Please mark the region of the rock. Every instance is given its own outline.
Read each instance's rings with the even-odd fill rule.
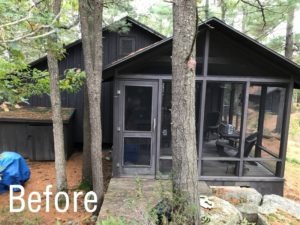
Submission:
[[[260,214],[258,214],[258,216],[257,225],[270,225],[268,221],[268,218]]]
[[[291,215],[300,220],[300,204],[293,201],[289,199],[276,195],[265,195],[263,198],[263,203],[259,208],[259,213],[264,214],[269,214],[274,213],[278,210],[284,211]]]
[[[263,225],[267,225],[275,221],[282,225],[287,224],[299,224],[300,222],[300,204],[288,199],[282,197],[277,195],[266,195],[263,197],[263,201],[262,205],[258,208],[259,215],[258,224]]]
[[[222,199],[213,196],[208,199],[214,203],[214,208],[210,210],[201,208],[201,217],[202,217],[206,218],[206,222],[205,225],[236,225],[240,223],[242,219],[242,216],[238,209],[228,202]]]
[[[68,221],[63,224],[65,225],[78,225],[81,223],[77,221]]]
[[[201,195],[211,196],[212,195],[212,191],[211,189],[205,181],[200,181],[198,182],[198,186],[199,192],[197,192]]]
[[[262,195],[259,192],[252,188],[236,187],[215,187],[213,190],[216,195],[221,198],[227,201],[228,201],[236,207],[249,222],[256,222],[258,217],[258,208],[261,203],[262,199]]]

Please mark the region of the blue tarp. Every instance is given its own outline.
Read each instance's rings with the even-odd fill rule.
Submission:
[[[26,162],[22,156],[14,152],[3,152],[0,156],[0,194],[9,190],[9,186],[18,184],[23,185],[30,177],[30,170]],[[13,191],[17,191],[19,190],[15,190]]]

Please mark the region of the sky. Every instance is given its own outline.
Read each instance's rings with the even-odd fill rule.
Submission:
[[[147,13],[147,12],[151,6],[155,4],[161,2],[165,2],[162,0],[134,0],[132,4],[140,13]],[[300,21],[300,10],[298,10],[295,15],[295,19],[294,30],[295,33],[300,33],[300,23],[295,22],[298,21]],[[286,25],[284,24],[282,24],[278,26],[274,32],[274,35],[280,35],[285,33]]]
[[[133,6],[139,11],[137,12],[144,14],[142,13],[147,13],[147,12],[151,6],[152,5],[153,5],[159,2],[162,2],[162,0],[134,0],[132,4],[133,4]]]

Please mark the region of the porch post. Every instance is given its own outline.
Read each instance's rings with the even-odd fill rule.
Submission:
[[[260,104],[259,111],[258,126],[258,130],[257,128],[258,133],[257,144],[255,150],[255,157],[261,157],[261,150],[260,146],[262,146],[263,132],[264,121],[265,113],[265,109],[267,93],[267,89],[266,85],[262,85],[261,88]]]
[[[155,163],[156,161],[155,170],[155,178],[157,178],[157,174],[158,176],[160,170],[159,166],[160,160],[160,151],[161,129],[161,115],[162,109],[161,111],[162,103],[162,99],[163,83],[162,79],[159,79],[158,88],[158,98],[157,115],[157,129],[156,134],[157,132],[157,139],[156,137],[157,142],[156,144],[157,148],[155,149],[157,149],[155,155],[156,153],[156,158]]]
[[[290,118],[292,102],[293,89],[294,85],[294,79],[292,78],[287,89],[286,94],[284,111],[283,118],[285,118],[282,123],[282,129],[280,146],[280,150],[279,157],[282,161],[281,162],[277,162],[276,171],[276,176],[283,177],[284,177],[285,165],[286,156],[287,150],[288,137],[289,129]]]
[[[200,107],[199,114],[200,112],[199,119],[200,123],[199,124],[199,131],[198,156],[198,174],[199,178],[201,176],[202,166],[202,161],[203,143],[204,123],[205,111],[206,91],[207,84],[208,66],[209,51],[210,39],[210,31],[207,29],[206,31],[205,42],[203,62],[203,77],[201,93],[201,98]]]
[[[238,170],[238,176],[241,177],[243,176],[244,155],[245,139],[247,125],[248,109],[249,97],[250,81],[247,81],[245,89],[244,99],[243,110],[242,120],[241,129],[240,154],[240,158]]]
[[[113,138],[112,157],[112,161],[113,165],[112,169],[113,177],[117,177],[120,175],[119,172],[119,166],[118,168],[120,149],[120,142],[119,133],[117,129],[118,126],[120,126],[119,123],[119,110],[120,112],[119,105],[119,95],[117,92],[119,88],[119,84],[118,80],[114,79],[113,97]]]

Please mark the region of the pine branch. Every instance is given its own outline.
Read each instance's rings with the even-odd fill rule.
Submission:
[[[77,18],[70,24],[68,25],[62,25],[58,26],[59,29],[68,30],[79,24],[79,16],[75,17]]]
[[[255,4],[246,0],[241,0],[241,2],[257,9],[260,11],[262,16],[263,22],[264,23],[262,29],[264,29],[267,23],[266,24],[265,8],[263,4],[262,4],[260,0],[254,0],[256,1],[258,5]]]
[[[13,39],[7,40],[3,39],[0,43],[11,43],[26,39],[32,40],[40,38],[45,37],[52,34],[56,32],[56,28],[54,28],[54,25],[55,23],[59,18],[61,14],[61,10],[54,18],[49,25],[45,25],[41,26],[29,33],[25,34]],[[37,32],[48,29],[53,29],[50,31],[45,32],[47,33],[37,35]]]
[[[32,5],[29,10],[28,15],[22,18],[15,21],[9,22],[5,24],[0,25],[0,28],[2,28],[15,25],[20,23],[26,21],[32,17],[32,10],[37,6],[45,0],[41,0],[37,2],[35,3],[36,2],[32,2]]]

